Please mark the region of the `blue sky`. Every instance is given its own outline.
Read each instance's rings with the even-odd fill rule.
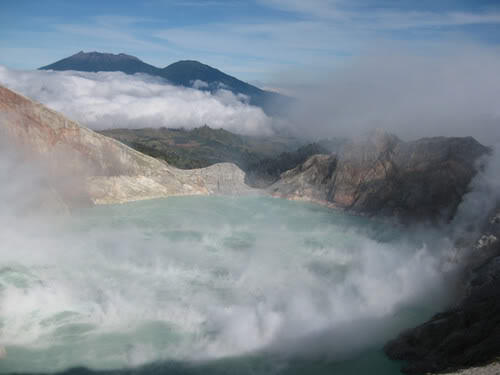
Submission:
[[[497,49],[500,44],[500,2],[471,0],[417,0],[413,1],[397,0],[254,0],[250,1],[202,0],[119,0],[92,0],[80,1],[58,0],[2,0],[0,4],[0,64],[19,69],[33,69],[53,62],[82,50],[132,54],[151,64],[162,67],[181,59],[196,59],[248,81],[267,83],[285,76],[293,77],[296,72],[313,72],[331,68],[371,50],[382,50],[386,48],[404,48],[415,52],[432,53],[447,45],[486,45]]]

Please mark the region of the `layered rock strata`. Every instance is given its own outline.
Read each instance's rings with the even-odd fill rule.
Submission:
[[[118,203],[137,200],[179,195],[236,194],[248,192],[252,190],[244,184],[244,172],[232,163],[224,163],[201,169],[181,170],[174,168],[163,162],[138,152],[119,142],[94,132],[41,105],[6,88],[0,86],[0,134],[3,139],[14,145],[16,149],[46,171],[47,179],[55,190],[70,204],[91,203],[97,204]]]

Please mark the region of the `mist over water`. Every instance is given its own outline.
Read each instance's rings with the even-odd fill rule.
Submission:
[[[295,361],[306,361],[322,368],[344,363],[346,371],[356,363],[352,359],[367,351],[388,368],[398,368],[378,354],[383,343],[401,329],[423,321],[445,305],[448,282],[452,269],[453,246],[436,231],[408,231],[385,222],[349,216],[310,204],[260,197],[231,198],[225,197],[183,197],[93,208],[61,220],[3,221],[0,231],[3,243],[0,249],[0,344],[6,347],[7,355],[0,363],[0,372],[57,371],[81,365],[96,369],[116,369],[137,366],[158,361],[177,361],[195,363],[233,358],[260,358],[268,364],[268,373],[278,373]],[[249,368],[235,364],[237,373],[251,372]]]

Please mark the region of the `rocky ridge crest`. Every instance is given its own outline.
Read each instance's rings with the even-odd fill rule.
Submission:
[[[0,86],[0,133],[3,139],[8,139],[33,160],[37,161],[45,169],[53,187],[70,205],[84,203],[96,204],[119,203],[137,200],[179,195],[237,194],[252,191],[244,182],[244,173],[235,164],[223,163],[206,168],[187,170],[181,170],[170,166],[164,162],[142,154],[119,142],[94,132],[41,105],[6,88]]]
[[[299,166],[282,174],[280,179],[267,189],[272,195],[283,198],[314,201],[356,213],[418,219],[452,218],[470,182],[478,170],[477,162],[481,156],[487,154],[489,150],[471,137],[461,138],[447,138],[443,137],[425,138],[410,142],[405,142],[393,135],[378,130],[373,133],[344,145],[343,149],[338,153],[329,155],[315,155]]]

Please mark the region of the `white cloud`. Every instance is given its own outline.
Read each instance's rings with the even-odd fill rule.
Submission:
[[[367,28],[380,30],[389,29],[402,29],[419,28],[433,26],[456,26],[486,24],[500,24],[500,12],[492,10],[486,11],[436,11],[406,10],[398,9],[397,5],[392,7],[388,3],[374,4],[367,7],[366,3],[349,0],[310,0],[306,2],[299,0],[258,0],[262,5],[298,14],[308,18],[328,20],[335,23],[342,27],[353,28]]]
[[[215,128],[222,128],[244,134],[270,134],[272,122],[260,108],[248,105],[227,90],[220,90],[214,94],[190,88],[178,87],[146,75],[128,75],[117,72],[88,73],[69,71],[65,72],[43,71],[23,71],[11,70],[0,66],[0,83],[35,100],[44,104],[93,129],[160,127],[177,127],[192,128],[206,124]]]
[[[324,81],[321,85],[298,92],[301,98],[300,104],[294,107],[294,113],[291,117],[299,134],[306,131],[316,137],[349,135],[375,128],[383,128],[406,139],[434,136],[473,136],[484,144],[491,145],[500,141],[500,53],[496,50],[463,45],[459,48],[441,45],[441,50],[425,51],[425,55],[416,55],[407,49],[398,48],[380,50],[370,55],[353,60],[351,64],[324,75]]]
[[[340,28],[334,28],[327,23],[320,21],[274,21],[270,22],[224,23],[205,24],[186,27],[170,28],[157,31],[152,35],[158,38],[165,40],[173,47],[183,48],[212,55],[218,54],[243,57],[248,61],[258,61],[262,59],[277,64],[276,69],[289,65],[301,64],[309,67],[313,61],[327,61],[330,65],[336,54],[343,55],[346,51],[359,48],[361,42],[355,39],[353,34]]]
[[[207,88],[208,88],[208,83],[204,81],[198,79],[190,82],[192,82],[192,87],[196,89]]]
[[[245,18],[238,21],[204,23],[159,29],[152,32],[152,36],[166,41],[172,49],[182,49],[211,60],[227,70],[226,61],[243,60],[242,65],[248,66],[242,75],[249,77],[257,77],[247,69],[256,62],[264,60],[267,64],[267,74],[260,73],[260,79],[273,80],[269,72],[279,74],[285,70],[301,70],[303,75],[312,70],[323,69],[348,61],[350,56],[361,56],[374,46],[391,43],[403,43],[417,50],[423,47],[429,47],[436,43],[464,42],[464,39],[484,39],[484,35],[478,32],[466,31],[464,27],[474,25],[489,25],[500,24],[500,11],[436,11],[408,10],[395,7],[364,7],[356,2],[320,0],[303,1],[297,0],[262,0],[260,5],[282,11],[281,17],[262,19]],[[229,58],[218,60],[218,56],[229,56]]]

